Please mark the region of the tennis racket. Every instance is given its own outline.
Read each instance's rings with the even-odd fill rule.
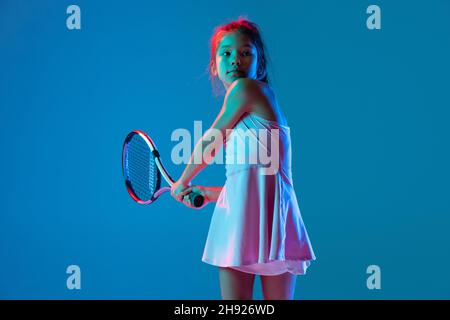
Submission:
[[[126,187],[128,192],[135,201],[141,204],[147,205],[153,202],[162,194],[170,191],[174,181],[170,176],[160,160],[160,155],[153,141],[145,132],[138,130],[134,130],[128,134],[123,144],[122,157],[122,169]],[[192,192],[187,195],[190,199],[190,203],[195,207],[201,207],[204,202],[203,195]],[[161,175],[170,186],[161,187]]]

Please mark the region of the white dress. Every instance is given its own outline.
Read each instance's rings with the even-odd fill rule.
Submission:
[[[236,125],[225,143],[226,161],[226,182],[220,194],[213,213],[203,254],[202,261],[216,266],[232,268],[244,272],[261,275],[276,275],[288,272],[299,275],[305,273],[311,261],[316,259],[304,224],[302,219],[293,185],[291,170],[291,151],[290,128],[252,114],[247,114]]]

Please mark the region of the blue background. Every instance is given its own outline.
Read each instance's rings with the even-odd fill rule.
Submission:
[[[214,98],[206,70],[209,57],[208,41],[215,26],[244,15],[260,25],[272,62],[272,83],[292,130],[294,181],[302,214],[317,256],[306,274],[298,278],[295,299],[450,299],[450,259],[449,146],[450,1],[237,1],[216,2],[206,1],[32,1],[0,0],[0,177],[0,299],[221,299],[217,268],[201,262],[213,204],[200,211],[189,210],[166,195],[150,206],[141,206],[132,201],[125,190],[121,170],[121,148],[124,137],[131,129],[142,129],[152,134],[171,174],[178,177],[184,167],[170,162],[171,132],[178,127],[193,130],[193,120],[202,120],[204,128],[211,124],[221,105],[221,98]],[[196,183],[220,186],[225,180],[223,166],[213,165],[199,175]],[[373,3],[381,7],[381,30],[366,29],[366,8]],[[81,7],[81,30],[66,29],[66,9],[71,3]],[[66,267],[75,264],[81,267],[81,290],[66,289]],[[381,290],[368,290],[366,268],[373,263],[381,268]],[[262,298],[258,277],[255,283],[255,298]]]

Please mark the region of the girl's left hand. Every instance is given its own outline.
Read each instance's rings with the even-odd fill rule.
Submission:
[[[182,202],[183,202],[183,197],[190,192],[188,188],[190,186],[183,184],[181,180],[178,180],[172,185],[171,190],[171,194],[177,201]]]
[[[210,202],[208,188],[203,186],[195,185],[190,185],[186,190],[188,194],[183,198],[183,202],[187,207],[198,210],[203,208],[204,207]],[[203,204],[199,207],[194,206],[194,205],[190,196],[191,193],[202,196],[204,200],[203,199]]]

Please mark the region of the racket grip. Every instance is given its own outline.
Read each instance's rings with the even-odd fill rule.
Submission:
[[[201,207],[203,205],[204,201],[204,197],[202,195],[192,192],[190,196],[191,200],[191,203],[196,207]]]

